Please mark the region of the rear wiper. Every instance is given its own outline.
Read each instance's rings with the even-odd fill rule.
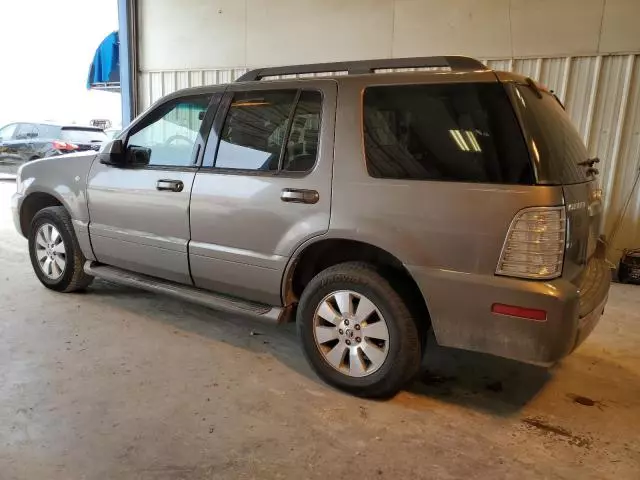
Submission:
[[[577,165],[587,167],[586,174],[588,176],[594,176],[599,174],[599,170],[593,166],[601,161],[598,157],[593,157],[583,161],[577,162]]]
[[[600,162],[600,160],[598,157],[594,157],[583,161],[578,162],[577,165],[582,166],[586,166],[591,168],[594,165]]]

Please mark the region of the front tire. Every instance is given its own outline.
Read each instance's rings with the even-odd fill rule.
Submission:
[[[377,398],[393,396],[418,373],[422,354],[421,342],[417,321],[403,299],[384,277],[371,265],[358,262],[348,262],[326,269],[311,280],[301,296],[297,314],[298,332],[305,355],[315,372],[327,383],[357,396]]]
[[[43,285],[50,289],[61,292],[70,292],[84,289],[92,282],[93,278],[85,273],[83,269],[86,260],[79,246],[72,224],[70,216],[64,207],[57,206],[44,208],[35,215],[32,221],[29,234],[29,252],[31,261],[35,274]]]

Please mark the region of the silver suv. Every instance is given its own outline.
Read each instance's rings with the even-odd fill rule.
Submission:
[[[417,373],[430,328],[441,345],[483,352],[547,366],[571,352],[590,333],[605,308],[611,278],[599,239],[601,203],[594,164],[556,96],[530,79],[508,73],[492,71],[473,58],[433,57],[296,66],[254,70],[232,84],[188,89],[164,97],[97,154],[89,152],[30,162],[20,169],[13,204],[16,227],[28,240],[35,275],[48,288],[67,293],[87,287],[94,277],[167,294],[226,311],[241,312],[280,323],[295,318],[304,352],[318,375],[331,384],[357,395],[376,397],[393,395]]]

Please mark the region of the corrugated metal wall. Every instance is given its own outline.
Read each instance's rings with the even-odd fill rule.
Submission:
[[[578,130],[582,135],[591,155],[598,156],[602,160],[598,167],[605,200],[605,219],[604,232],[609,238],[618,223],[618,232],[610,250],[609,259],[616,262],[624,247],[640,247],[640,190],[631,191],[634,180],[640,169],[640,62],[637,54],[578,57],[531,58],[523,59],[492,59],[485,62],[490,68],[515,72],[532,77],[556,92],[565,105]],[[163,96],[178,89],[195,86],[231,82],[244,73],[247,69],[238,69],[144,72],[139,74],[139,106],[141,111]],[[620,220],[623,208],[631,194],[631,199],[624,218]]]

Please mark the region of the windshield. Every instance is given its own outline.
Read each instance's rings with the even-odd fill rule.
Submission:
[[[63,128],[61,131],[61,139],[68,142],[80,144],[100,143],[109,139],[103,130],[72,128]]]
[[[516,98],[515,103],[521,114],[524,125],[524,129],[530,145],[539,183],[544,184],[574,184],[588,181],[586,174],[586,166],[580,166],[578,162],[583,162],[589,158],[587,150],[582,139],[572,123],[570,118],[559,103],[551,94],[540,90],[541,99],[530,86],[522,85],[517,85],[514,90]]]

